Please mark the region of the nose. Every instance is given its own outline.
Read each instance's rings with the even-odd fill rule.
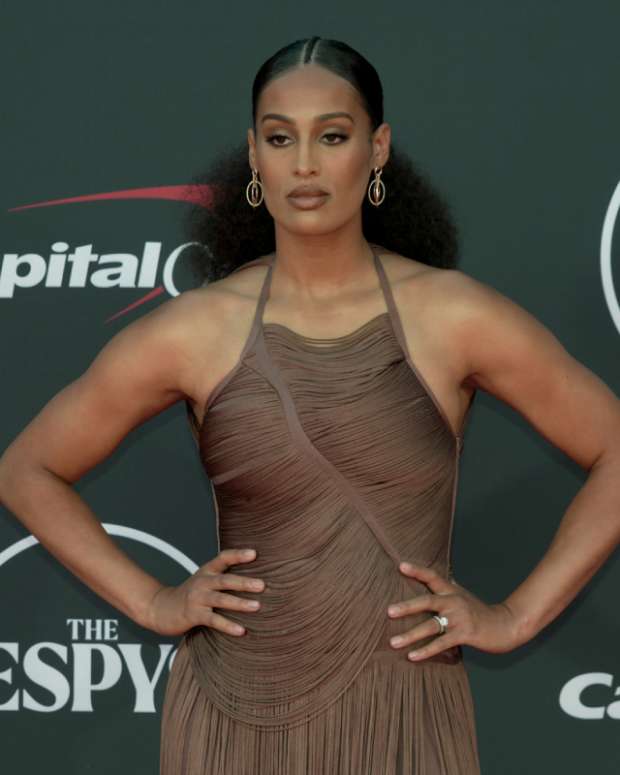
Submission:
[[[307,175],[317,171],[316,160],[312,144],[312,140],[304,141],[297,141],[297,152],[295,160],[295,172],[301,176],[307,176]]]

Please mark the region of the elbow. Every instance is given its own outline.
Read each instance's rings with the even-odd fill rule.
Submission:
[[[0,457],[0,505],[11,510],[15,493],[30,479],[32,475],[44,471],[43,467],[35,460],[21,452],[16,448],[10,445]]]

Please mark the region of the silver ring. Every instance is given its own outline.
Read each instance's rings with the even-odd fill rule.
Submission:
[[[443,635],[447,631],[448,623],[448,618],[445,616],[433,615],[432,618],[436,620],[440,626],[440,630],[438,634]]]

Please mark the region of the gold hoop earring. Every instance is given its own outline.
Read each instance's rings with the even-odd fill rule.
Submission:
[[[381,179],[382,170],[378,167],[374,167],[375,176],[368,186],[368,197],[370,202],[375,206],[379,206],[385,199],[385,186]]]
[[[257,207],[263,202],[263,187],[261,182],[257,178],[257,171],[253,169],[252,172],[252,179],[246,188],[246,199],[252,207]],[[259,194],[259,188],[260,190],[260,199],[258,198]]]

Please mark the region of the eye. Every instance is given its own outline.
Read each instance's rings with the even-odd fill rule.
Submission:
[[[326,137],[332,137],[339,138],[343,141],[347,139],[347,135],[346,135],[339,133],[329,133],[323,136]],[[340,144],[338,143],[327,143],[330,144]]]
[[[276,147],[285,147],[285,143],[277,142],[274,141],[282,139],[284,140],[289,139],[286,135],[278,134],[277,133],[267,137],[267,142],[271,144]],[[322,136],[325,138],[339,138],[340,141],[344,141],[347,139],[347,135],[340,133],[328,133]],[[340,144],[340,142],[328,142],[328,145],[333,145]]]
[[[280,134],[273,134],[267,138],[267,142],[277,147],[282,145],[281,143],[277,143],[273,142],[274,140],[278,138],[282,138],[286,139],[288,138],[284,135]]]

